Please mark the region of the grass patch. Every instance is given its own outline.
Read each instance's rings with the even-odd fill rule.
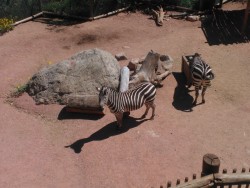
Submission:
[[[14,91],[12,91],[10,95],[11,97],[15,97],[15,98],[20,96],[25,92],[26,92],[28,84],[27,83],[25,84],[16,86]]]

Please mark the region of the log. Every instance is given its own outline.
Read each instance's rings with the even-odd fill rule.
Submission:
[[[119,91],[122,92],[126,91],[128,90],[129,82],[129,75],[130,71],[129,71],[128,67],[123,67],[121,70],[120,84],[120,88]]]
[[[193,12],[197,12],[197,10],[192,9],[180,6],[173,6],[170,8],[177,10],[186,11]]]
[[[127,10],[131,7],[129,6],[127,6],[127,7],[116,10],[108,13],[93,17],[90,18],[90,20],[95,20],[109,16],[122,12]]]
[[[153,14],[153,18],[156,19],[156,23],[158,26],[162,26],[163,25],[163,21],[164,19],[165,13],[162,7],[158,7],[158,11],[152,9]]]
[[[215,173],[217,174],[213,174],[197,179],[193,180],[189,182],[184,183],[176,186],[176,188],[206,188],[216,186],[236,185],[245,184],[250,185],[250,175],[249,173],[239,174],[223,174]]]
[[[215,181],[217,185],[229,185],[229,184],[233,185],[246,184],[250,184],[250,175],[249,173],[245,173],[237,174],[233,173],[235,174],[215,174]]]
[[[66,106],[66,110],[69,112],[76,112],[88,114],[104,114],[104,109],[99,104],[99,100],[98,95],[70,95],[72,96],[68,96],[67,101],[70,105],[68,105]]]
[[[157,68],[157,64],[160,57],[160,54],[156,53],[152,51],[147,54],[146,58],[142,64],[142,65],[139,71],[133,76],[132,77],[130,82],[129,83],[130,87],[132,85],[136,85],[142,82],[154,82],[154,80],[156,77],[155,69]]]
[[[136,71],[136,74],[131,76],[130,86],[132,85],[136,85],[141,82],[145,81],[153,83],[155,85],[162,86],[162,80],[168,76],[172,72],[171,70],[173,66],[173,60],[170,56],[166,55],[161,55],[157,53],[151,52],[149,52],[147,56],[143,62],[141,67],[140,67],[139,71]],[[139,67],[139,65],[136,66]]]
[[[202,174],[202,176],[203,176],[212,174],[217,173],[219,172],[220,162],[219,158],[216,155],[212,154],[207,154],[203,156]]]
[[[169,75],[171,74],[171,71],[166,71],[160,75],[157,75],[155,80],[154,83],[154,84],[158,85],[162,85],[161,82],[161,81]]]
[[[178,188],[204,188],[211,187],[215,184],[212,183],[213,179],[213,175],[209,175],[207,176],[206,176],[202,178],[196,179],[189,182],[184,183],[177,186],[175,187]]]
[[[101,109],[89,108],[80,108],[70,107],[66,107],[66,111],[69,112],[77,113],[88,114],[104,115],[106,113],[105,110],[100,108]]]
[[[38,17],[43,15],[45,13],[42,12],[40,12],[36,14],[21,20],[16,22],[12,24],[12,26],[16,26],[22,23],[24,23],[34,19]]]
[[[157,75],[155,80],[156,84],[157,84],[161,85],[161,81],[165,78],[170,74],[171,74],[172,71],[171,70],[173,66],[173,60],[170,56],[166,55],[161,55],[159,61],[158,59],[156,74]]]
[[[123,67],[121,70],[120,85],[119,91],[122,92],[124,92],[128,90],[129,88],[129,81],[130,71],[128,67]],[[126,117],[128,117],[130,114],[130,112],[124,112],[123,116],[124,115]]]

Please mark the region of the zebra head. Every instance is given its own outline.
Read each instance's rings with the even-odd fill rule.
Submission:
[[[101,107],[102,107],[107,104],[110,90],[108,87],[104,87],[104,86],[101,88],[97,88],[97,89],[99,92],[99,103]]]

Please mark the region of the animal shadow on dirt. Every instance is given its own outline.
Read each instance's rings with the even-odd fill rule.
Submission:
[[[65,106],[60,112],[58,115],[58,120],[74,119],[80,119],[95,120],[101,119],[104,115],[100,114],[86,114],[82,113],[72,112],[67,111],[67,109]]]
[[[174,92],[173,100],[172,105],[176,108],[174,109],[180,110],[186,112],[191,112],[193,111],[192,107],[193,107],[192,103],[193,101],[193,97],[188,93],[192,91],[194,91],[188,89],[185,84],[186,82],[185,74],[181,73],[174,72],[172,73],[175,79],[176,79],[177,85]]]
[[[81,152],[84,145],[85,144],[94,141],[99,141],[107,139],[110,137],[122,134],[126,132],[130,129],[134,128],[138,126],[142,123],[150,119],[145,119],[141,120],[140,118],[135,118],[128,116],[128,117],[123,119],[123,124],[124,124],[121,130],[117,130],[117,123],[116,121],[108,124],[88,137],[86,138],[80,139],[71,144],[67,146],[64,147],[67,148],[71,148],[75,153],[79,153]]]

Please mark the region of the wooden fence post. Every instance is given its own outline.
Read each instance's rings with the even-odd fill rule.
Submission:
[[[202,171],[201,175],[202,177],[208,175],[215,173],[218,173],[219,172],[220,162],[219,158],[216,155],[212,154],[207,154],[203,156],[203,160]]]

